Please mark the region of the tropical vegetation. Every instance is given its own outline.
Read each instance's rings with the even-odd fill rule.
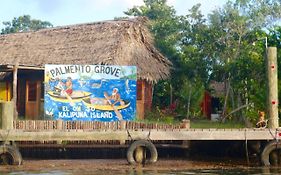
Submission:
[[[277,0],[230,0],[220,8],[217,8],[205,17],[200,10],[200,4],[195,5],[188,11],[186,15],[178,15],[173,7],[168,5],[166,0],[144,0],[144,5],[133,7],[124,13],[130,16],[146,16],[150,21],[150,29],[155,38],[155,44],[164,55],[173,63],[172,76],[170,80],[161,82],[156,85],[154,95],[154,103],[155,109],[163,109],[170,105],[176,100],[178,101],[176,112],[178,117],[187,118],[202,117],[200,105],[205,91],[213,91],[210,86],[211,82],[223,82],[226,87],[224,94],[219,97],[222,105],[221,116],[223,120],[228,119],[245,122],[254,121],[258,118],[258,110],[266,111],[266,71],[265,60],[266,48],[270,46],[277,47],[278,51],[278,58],[280,58],[281,6],[281,2]],[[278,73],[280,78],[281,69],[279,69]]]

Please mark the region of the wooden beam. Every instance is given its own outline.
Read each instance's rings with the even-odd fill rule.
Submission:
[[[18,65],[18,69],[31,70],[37,70],[41,71],[40,70],[44,71],[45,68],[44,67],[28,66]],[[14,65],[0,65],[0,71],[3,72],[12,72],[14,69]]]
[[[42,67],[30,66],[24,66],[18,65],[18,69],[22,69],[33,70],[43,70],[46,68]],[[8,68],[12,69],[14,67],[10,65],[7,65],[7,69]]]
[[[137,130],[139,131],[132,130],[127,132],[126,130],[108,130],[94,131],[72,130],[58,131],[60,130],[40,131],[33,131],[11,130],[0,130],[0,141],[45,141],[66,140],[70,141],[87,140],[134,140],[142,139],[161,140],[249,140],[269,140],[280,139],[281,130],[259,129],[198,129],[191,129],[187,130],[149,130]]]

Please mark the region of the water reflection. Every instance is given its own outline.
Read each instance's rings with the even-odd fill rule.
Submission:
[[[236,174],[243,175],[280,175],[281,173],[281,168],[273,168],[263,167],[261,168],[255,168],[235,169],[227,169],[229,168],[223,169],[210,169],[192,170],[172,171],[150,171],[134,170],[128,173],[128,174],[133,175],[153,175],[157,174],[158,175],[196,175],[200,174],[207,175],[238,175]]]
[[[107,175],[122,175],[126,174],[131,175],[196,175],[200,174],[205,175],[238,175],[236,174],[243,175],[277,175],[281,174],[281,168],[255,167],[257,168],[241,168],[237,169],[235,168],[211,169],[189,170],[178,170],[174,171],[168,170],[170,171],[164,170],[144,170],[140,167],[141,168],[134,168],[127,170],[82,170],[78,172],[77,171],[73,172],[69,170],[65,171],[66,170],[60,171],[61,170],[45,171],[29,171],[11,172],[7,174],[14,175],[54,175],[52,174],[61,175],[72,175],[76,174],[83,175],[102,175],[100,174]],[[1,170],[0,173],[1,175]]]
[[[30,160],[26,159],[21,166],[0,166],[0,175],[4,174],[17,175],[54,175],[104,175],[195,175],[199,174],[208,175],[260,175],[270,175],[268,174],[277,175],[281,174],[281,166],[277,167],[247,166],[243,160],[243,159],[228,161],[228,159],[222,159],[210,161],[207,160],[203,161],[194,160],[176,159],[161,159],[155,164],[135,166],[129,165],[127,161],[123,159],[52,159],[48,160],[34,159]]]

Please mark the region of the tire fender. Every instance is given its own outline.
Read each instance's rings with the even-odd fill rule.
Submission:
[[[135,161],[134,153],[137,147],[145,147],[148,151],[149,149],[150,155],[149,159],[146,159],[145,163],[148,164],[155,163],[157,161],[158,157],[157,149],[156,148],[153,143],[147,140],[136,140],[138,141],[134,141],[130,146],[127,151],[127,159],[128,163],[134,165],[139,163]]]
[[[270,166],[270,161],[269,156],[272,151],[276,149],[281,149],[281,143],[274,141],[272,141],[268,143],[263,150],[262,154],[261,155],[261,159],[262,163],[266,166]]]
[[[22,163],[22,157],[18,149],[17,148],[17,147],[10,145],[1,145],[0,148],[0,155],[5,154],[9,155],[11,159],[11,160],[10,164],[13,165],[21,165]]]

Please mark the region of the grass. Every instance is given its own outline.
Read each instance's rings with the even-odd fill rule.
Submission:
[[[245,127],[244,123],[241,123],[233,121],[227,121],[224,123],[218,121],[202,120],[191,120],[190,123],[190,127],[193,128],[216,128],[220,129],[237,128],[245,128]]]
[[[166,124],[178,124],[181,122],[177,120],[172,119],[174,118],[167,117],[167,118],[151,119],[137,119],[133,121],[138,122],[148,123],[151,124],[151,123]]]
[[[245,128],[245,124],[236,121],[228,120],[223,123],[218,121],[213,121],[206,119],[191,119],[190,122],[190,128],[200,128],[204,129],[209,128],[228,129],[234,128]],[[151,123],[166,124],[178,124],[182,122],[174,118],[165,116],[167,117],[157,118],[149,118],[138,120],[140,119],[134,120],[137,122]]]

